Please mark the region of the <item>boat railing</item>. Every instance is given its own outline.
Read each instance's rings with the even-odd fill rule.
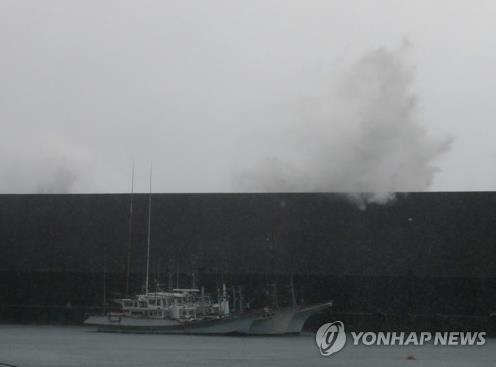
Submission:
[[[114,323],[120,323],[123,315],[122,313],[109,312],[107,316],[109,321],[109,322]]]

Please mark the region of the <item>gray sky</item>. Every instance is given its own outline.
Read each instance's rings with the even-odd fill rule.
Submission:
[[[136,160],[136,190],[146,192],[149,160],[154,164],[154,192],[294,191],[494,190],[496,186],[496,154],[495,139],[496,92],[496,1],[458,0],[264,1],[129,1],[1,0],[0,5],[0,192],[129,192],[131,161]]]

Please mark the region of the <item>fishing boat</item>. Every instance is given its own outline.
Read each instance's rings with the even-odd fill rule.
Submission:
[[[267,307],[260,310],[231,312],[225,284],[221,293],[216,300],[205,294],[203,289],[175,289],[170,292],[157,291],[138,295],[133,298],[118,299],[113,301],[120,306],[119,312],[110,312],[102,316],[91,316],[84,321],[86,325],[96,326],[98,331],[106,332],[161,334],[192,334],[215,335],[277,335],[296,334],[300,333],[306,320],[313,314],[326,309],[332,306],[332,302],[328,302],[306,307],[302,306],[295,306],[272,309]]]
[[[138,295],[134,298],[119,299],[114,302],[120,306],[120,312],[110,312],[104,316],[91,316],[85,320],[85,324],[96,326],[98,331],[109,332],[149,333],[184,334],[221,334],[225,335],[248,334],[253,321],[261,319],[266,315],[260,314],[231,314],[225,284],[221,296],[214,300],[202,290],[196,289],[175,289],[170,292],[156,291]]]

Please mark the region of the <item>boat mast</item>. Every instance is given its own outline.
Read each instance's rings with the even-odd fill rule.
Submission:
[[[150,162],[150,166],[149,189],[148,212],[148,222],[147,245],[147,260],[146,267],[145,290],[145,294],[149,293],[148,292],[149,286],[149,271],[150,255],[150,251],[151,229],[151,215],[152,193],[152,165]]]
[[[104,244],[103,249],[103,306],[102,304],[103,311],[104,316],[106,312],[106,268],[106,244]]]
[[[292,303],[292,307],[296,307],[297,305],[295,290],[294,285],[294,279],[293,275],[291,275],[290,280],[291,297]]]
[[[126,272],[126,286],[125,291],[126,297],[129,297],[129,289],[130,267],[130,256],[132,245],[132,222],[133,210],[134,188],[134,177],[135,165],[134,160],[132,165],[131,186],[130,206],[129,211],[129,218],[128,241],[127,255]]]

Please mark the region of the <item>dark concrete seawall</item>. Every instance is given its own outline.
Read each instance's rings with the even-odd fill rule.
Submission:
[[[350,324],[405,325],[423,324],[455,327],[484,324],[490,326],[489,314],[496,309],[496,192],[470,193],[412,193],[399,195],[396,200],[386,205],[369,205],[364,211],[342,195],[332,194],[154,194],[152,212],[151,277],[167,284],[170,274],[181,273],[181,284],[190,286],[193,271],[200,283],[213,288],[221,282],[243,285],[256,304],[263,305],[273,282],[278,284],[281,304],[286,301],[289,275],[293,274],[299,297],[307,303],[331,299],[335,300],[334,317],[349,318]],[[0,195],[0,287],[0,319],[21,322],[51,322],[58,317],[69,320],[78,319],[88,311],[102,305],[103,271],[105,266],[107,299],[118,297],[124,293],[129,226],[129,195],[111,195]],[[143,282],[145,266],[147,195],[134,195],[133,232],[130,255],[130,291],[138,292]]]

